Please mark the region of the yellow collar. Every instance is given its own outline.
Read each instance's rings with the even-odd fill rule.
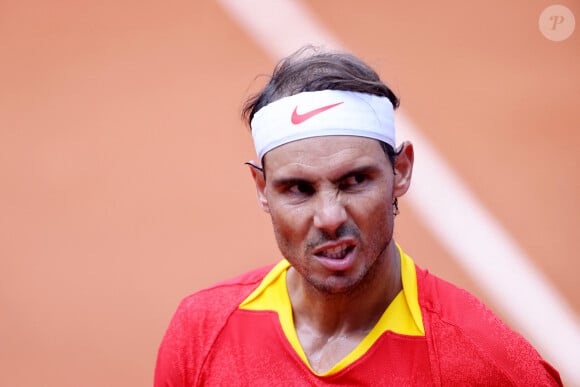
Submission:
[[[376,341],[385,331],[391,331],[396,334],[412,336],[425,336],[421,311],[419,306],[415,265],[411,258],[407,255],[397,246],[401,259],[401,269],[403,289],[395,298],[387,308],[375,326],[353,351],[327,372],[319,376],[334,374],[341,370],[361,357]],[[273,311],[277,312],[283,330],[288,340],[296,352],[310,368],[307,358],[297,336],[293,320],[292,308],[286,284],[286,273],[291,264],[286,260],[282,260],[266,275],[260,284],[240,305],[240,309],[259,311]]]

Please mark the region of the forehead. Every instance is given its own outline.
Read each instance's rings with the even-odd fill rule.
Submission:
[[[387,166],[389,162],[381,146],[377,140],[358,136],[322,136],[303,139],[288,143],[271,150],[264,157],[264,166],[268,174],[296,171],[309,171],[320,173],[328,172],[339,169],[359,167],[363,164],[382,165]]]

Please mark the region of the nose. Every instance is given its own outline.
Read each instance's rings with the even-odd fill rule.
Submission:
[[[333,233],[342,225],[347,221],[347,212],[339,197],[335,194],[328,194],[320,197],[316,205],[315,213],[313,222],[314,226],[329,233]]]

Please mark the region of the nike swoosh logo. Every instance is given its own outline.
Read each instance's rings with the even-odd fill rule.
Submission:
[[[291,119],[292,124],[296,125],[300,124],[318,114],[330,109],[343,103],[342,101],[337,103],[321,107],[307,112],[300,115],[297,111],[298,106],[296,106],[292,114]]]

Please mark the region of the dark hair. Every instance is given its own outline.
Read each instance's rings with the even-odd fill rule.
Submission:
[[[390,88],[383,82],[375,71],[360,59],[349,53],[341,52],[324,51],[312,46],[306,46],[282,60],[276,65],[268,83],[260,92],[250,97],[245,103],[242,110],[242,118],[249,126],[254,115],[263,107],[279,99],[303,92],[329,90],[327,89],[359,92],[387,97],[395,109],[399,106],[399,100]],[[379,141],[393,167],[397,154],[389,144]]]

